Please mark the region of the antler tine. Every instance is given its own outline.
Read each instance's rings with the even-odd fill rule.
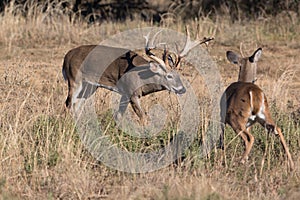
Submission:
[[[146,36],[142,36],[144,37],[146,42],[145,51],[147,55],[152,53],[150,52],[151,48],[150,46],[149,48],[149,39],[151,31],[149,32],[148,33]]]
[[[142,36],[145,38],[146,42],[146,49],[149,45],[149,39],[151,31],[149,32],[148,32],[146,36]]]
[[[164,68],[166,68],[165,62],[161,59],[157,57],[152,53],[150,51],[155,48],[157,47],[154,44],[155,39],[157,36],[162,30],[161,30],[154,34],[154,35],[152,39],[148,39],[150,38],[150,35],[151,31],[145,36],[144,37],[146,41],[145,51],[147,56],[158,63]],[[151,45],[150,47],[148,46]]]
[[[179,54],[180,57],[185,57],[191,49],[192,49],[198,45],[199,45],[200,41],[199,40],[193,41],[191,41],[190,36],[189,29],[187,25],[186,26],[186,39],[185,44],[183,49]]]
[[[151,46],[152,44],[153,48],[156,48],[156,45],[154,45],[154,42],[158,34],[162,32],[162,30],[159,30],[159,31],[155,33],[151,40]]]
[[[186,37],[185,46],[191,41],[190,38],[189,26],[187,25],[185,26],[186,32]]]
[[[177,68],[181,68],[179,67],[180,65],[181,59],[187,55],[191,49],[195,48],[198,45],[205,43],[207,47],[209,41],[213,40],[215,38],[203,38],[201,41],[199,38],[199,33],[198,35],[199,29],[199,25],[198,23],[197,30],[197,36],[195,41],[191,41],[190,36],[189,28],[187,24],[186,27],[186,38],[184,46],[184,48],[180,51],[176,42],[175,44],[177,52],[176,57],[176,62],[175,67]]]
[[[157,36],[161,31],[162,33],[162,30],[159,30],[158,33],[157,31],[151,39],[150,36],[151,31],[146,34],[148,35],[142,37],[144,37],[146,41],[146,47],[148,51],[156,48],[156,45],[154,45],[154,42]]]
[[[198,22],[197,26],[196,39],[197,40],[199,40],[199,34],[200,24]]]
[[[207,47],[209,41],[213,40],[215,38],[207,38],[205,37],[201,40],[199,40],[199,36],[197,32],[197,37],[195,41],[191,41],[190,38],[190,34],[188,28],[188,26],[186,26],[186,30],[187,36],[186,40],[185,45],[182,51],[180,52],[179,57],[185,57],[191,49],[195,48],[198,45],[202,44],[206,44]]]

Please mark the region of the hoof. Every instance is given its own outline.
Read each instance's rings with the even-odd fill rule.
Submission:
[[[223,143],[219,143],[217,146],[218,149],[224,150],[225,148]]]
[[[240,161],[241,164],[245,164],[248,160],[248,157],[243,157]]]

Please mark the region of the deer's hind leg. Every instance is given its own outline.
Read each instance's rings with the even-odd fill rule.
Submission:
[[[281,143],[283,147],[288,158],[289,163],[292,170],[294,169],[294,163],[293,161],[284,137],[280,128],[276,125],[271,116],[268,106],[265,106],[265,111],[263,116],[259,118],[258,122],[270,132],[274,133],[274,134],[279,136],[280,140]]]
[[[253,146],[254,142],[254,138],[252,134],[250,132],[250,127],[247,128],[242,131],[242,132],[241,136],[245,142],[245,151],[242,157],[241,162],[244,163],[248,158],[250,152]]]
[[[245,151],[241,159],[241,162],[244,163],[248,158],[250,152],[253,146],[254,142],[254,138],[252,134],[250,132],[250,126],[248,127],[246,126],[247,122],[247,119],[243,117],[241,118],[237,116],[230,119],[230,124],[233,129],[235,132],[235,133],[240,135],[244,141],[245,145]]]

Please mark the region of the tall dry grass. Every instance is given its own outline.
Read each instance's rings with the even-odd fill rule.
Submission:
[[[226,141],[227,147],[225,152],[215,149],[205,158],[199,158],[199,143],[208,125],[210,112],[209,97],[203,95],[207,89],[201,76],[190,69],[183,72],[191,75],[193,86],[199,99],[201,110],[199,114],[201,122],[197,139],[186,153],[185,158],[163,169],[151,173],[139,174],[130,174],[110,169],[92,157],[80,140],[73,118],[63,110],[67,91],[67,87],[61,76],[61,67],[64,54],[71,48],[82,44],[97,43],[111,35],[131,28],[151,26],[154,24],[141,21],[127,21],[123,23],[108,23],[89,25],[71,18],[71,20],[55,9],[44,12],[34,3],[29,11],[31,17],[25,18],[18,12],[19,7],[14,7],[11,3],[0,17],[0,87],[1,91],[0,104],[0,193],[2,199],[131,199],[278,199],[299,197],[299,167],[292,173],[288,172],[286,158],[277,137],[267,134],[260,126],[255,126],[252,131],[257,138],[249,160],[246,165],[239,164],[238,160],[244,148],[240,138],[236,138],[231,129],[226,128]],[[259,63],[259,79],[257,83],[263,88],[271,104],[273,117],[282,128],[297,167],[298,163],[300,135],[299,122],[292,117],[293,111],[299,108],[299,43],[299,19],[282,18],[268,18],[255,21],[232,23],[227,16],[218,16],[215,21],[205,17],[188,22],[193,32],[200,23],[199,35],[216,37],[212,46],[208,49],[213,59],[217,62],[225,86],[236,80],[238,69],[226,62],[224,52],[229,49],[249,55],[258,47],[262,46],[264,51],[262,59]],[[99,90],[100,108],[104,125],[109,125],[111,116],[104,103],[109,101],[109,93],[104,90]],[[184,24],[180,19],[169,16],[158,25],[183,32]],[[156,94],[143,99],[144,105],[150,102],[161,102],[161,94]],[[123,139],[112,125],[108,132],[118,139]],[[134,144],[135,140],[129,141],[128,139],[121,142]],[[168,143],[168,137],[163,143]]]

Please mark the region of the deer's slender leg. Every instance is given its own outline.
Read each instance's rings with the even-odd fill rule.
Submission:
[[[220,149],[224,150],[224,135],[225,127],[225,123],[221,122],[221,131],[220,135],[219,148],[222,148]]]
[[[246,146],[245,144],[246,148],[244,154],[243,154],[241,162],[243,163],[244,162],[248,159],[248,156],[253,146],[254,142],[254,138],[250,132],[250,128],[249,127],[245,129],[242,132],[241,136],[245,142]]]
[[[134,95],[134,96],[131,97],[130,100],[131,105],[134,111],[137,115],[139,118],[141,123],[144,124],[146,123],[145,118],[145,113],[142,108],[141,106],[139,97]]]
[[[285,151],[288,158],[288,160],[290,164],[290,167],[293,171],[294,167],[294,163],[293,161],[284,137],[280,128],[277,126],[276,125],[271,116],[269,110],[266,106],[265,119],[260,118],[259,121],[260,124],[268,130],[268,132],[270,132],[274,133],[274,134],[279,136],[280,140],[281,143]]]
[[[72,101],[73,91],[73,87],[71,87],[71,84],[69,79],[68,81],[68,94],[65,104],[68,109],[70,109],[72,105]]]
[[[226,124],[226,120],[227,108],[228,110],[227,106],[226,93],[224,93],[221,98],[220,104],[220,108],[221,110],[220,114],[221,122],[220,120],[221,126],[221,131],[220,136],[219,149],[220,147],[223,151],[224,149],[224,133]]]
[[[93,95],[96,91],[97,90],[97,86],[94,85],[90,83],[84,81],[83,83],[82,81],[82,88],[79,94],[78,95],[79,98],[83,98],[86,99]]]
[[[116,116],[116,120],[120,121],[118,120],[122,119],[123,116],[127,108],[129,103],[129,99],[126,95],[122,95],[120,101],[119,106],[119,110],[117,112]]]
[[[220,147],[223,151],[224,149],[224,134],[226,123],[226,116],[227,108],[225,99],[225,95],[223,95],[221,101],[220,108],[221,106],[221,111],[220,115],[221,121],[220,120],[221,127],[220,140],[219,145],[219,149]]]
[[[250,132],[250,127],[246,127],[246,121],[240,118],[236,118],[229,120],[233,123],[230,124],[233,129],[234,130],[236,134],[240,134],[245,143],[245,151],[242,157],[241,162],[244,163],[248,158],[248,156],[253,146],[254,142],[254,138]]]
[[[278,136],[279,135],[281,143],[283,146],[287,155],[288,159],[290,163],[290,167],[293,171],[294,167],[294,163],[292,159],[291,155],[289,151],[289,149],[287,145],[283,135],[280,128],[278,127],[276,127],[276,129],[275,134],[277,131]]]
[[[75,89],[72,96],[72,102],[73,106],[72,106],[74,109],[74,111],[78,111],[80,104],[80,102],[78,102],[78,96],[80,93],[82,89],[82,84],[80,81],[79,83],[75,83]]]

